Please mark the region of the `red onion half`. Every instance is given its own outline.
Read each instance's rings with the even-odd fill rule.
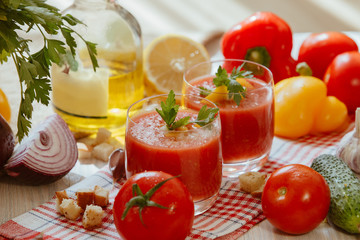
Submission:
[[[78,151],[76,141],[72,133],[62,118],[58,114],[53,114],[47,118],[31,132],[28,137],[23,139],[21,143],[15,147],[13,154],[5,166],[5,170],[8,175],[17,179],[29,185],[39,185],[53,182],[61,178],[69,172],[74,166],[78,158]]]

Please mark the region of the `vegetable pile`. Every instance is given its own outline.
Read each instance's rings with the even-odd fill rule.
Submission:
[[[221,42],[221,49],[224,57],[228,59],[244,59],[256,62],[268,67],[273,73],[275,85],[275,135],[287,138],[298,138],[310,134],[326,133],[345,130],[349,120],[348,115],[353,114],[357,107],[360,107],[360,55],[357,44],[352,38],[341,32],[326,32],[310,34],[301,44],[297,59],[292,58],[291,53],[293,45],[292,32],[289,24],[278,16],[270,12],[257,12],[236,24],[225,33]]]

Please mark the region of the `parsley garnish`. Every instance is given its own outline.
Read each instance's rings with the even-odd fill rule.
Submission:
[[[243,68],[244,64],[243,64],[237,68],[235,66],[231,73],[229,77],[229,75],[225,69],[220,66],[219,67],[217,71],[216,76],[213,80],[214,85],[217,87],[224,85],[227,86],[229,99],[233,99],[236,103],[238,105],[239,105],[241,100],[245,97],[245,93],[246,89],[238,82],[235,80],[238,78],[252,78],[253,76],[252,72],[251,71],[241,70]]]
[[[198,114],[197,119],[192,123],[195,123],[201,126],[203,126],[207,124],[208,123],[212,122],[215,118],[217,113],[218,113],[219,109],[217,108],[207,108],[207,107],[205,104],[200,110]]]
[[[204,97],[208,96],[211,92],[213,90],[209,89],[208,89],[202,86],[197,87],[200,89],[200,96]]]
[[[51,90],[50,75],[50,68],[53,63],[60,65],[66,64],[71,69],[77,69],[75,58],[75,49],[77,45],[73,35],[76,35],[85,42],[94,70],[98,67],[95,44],[85,40],[81,35],[74,31],[71,27],[83,22],[70,15],[62,15],[57,8],[45,3],[45,0],[28,0],[18,1],[6,0],[0,2],[0,64],[7,62],[10,57],[14,62],[18,73],[21,93],[21,98],[17,123],[18,131],[16,135],[20,141],[28,134],[31,127],[31,121],[33,109],[33,103],[35,100],[41,104],[48,105],[50,101],[49,95]],[[24,35],[31,30],[35,30],[41,33],[44,45],[38,52],[31,54],[29,48],[28,44],[32,40],[20,37],[17,33],[23,31]],[[50,37],[60,33],[64,37],[65,42]]]
[[[209,108],[205,105],[201,108],[195,121],[190,121],[190,116],[185,117],[175,121],[178,111],[180,106],[176,104],[175,95],[172,89],[169,93],[167,98],[165,102],[161,101],[161,110],[156,108],[156,110],[165,122],[168,130],[174,130],[182,126],[185,126],[191,123],[195,123],[201,126],[203,126],[213,121],[214,120],[219,109],[217,108]]]

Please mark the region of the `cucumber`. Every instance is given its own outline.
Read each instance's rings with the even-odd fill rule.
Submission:
[[[314,159],[311,168],[320,173],[326,180],[329,186],[331,193],[331,199],[330,208],[328,214],[328,218],[333,224],[350,233],[360,233],[360,181],[349,167],[340,159],[335,156],[328,154],[323,154]]]

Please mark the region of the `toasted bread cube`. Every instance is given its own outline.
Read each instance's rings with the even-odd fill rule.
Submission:
[[[92,229],[98,227],[100,227],[102,224],[103,214],[103,210],[100,206],[92,205],[88,205],[84,213],[82,221],[84,228],[88,229]]]
[[[105,128],[99,128],[95,139],[95,145],[102,144],[100,143],[108,142],[110,140],[111,136],[111,132]]]
[[[115,149],[114,146],[108,143],[102,143],[96,146],[95,146],[92,152],[93,157],[99,160],[101,160],[105,162],[107,162],[110,155],[114,150]]]
[[[92,149],[93,148],[89,146],[84,143],[79,142],[77,143],[78,153],[78,157],[80,160],[85,159],[90,159],[92,155],[91,151]]]
[[[78,143],[82,143],[86,145],[91,151],[92,149],[92,147],[96,145],[95,142],[96,144],[96,139],[92,137],[84,137],[86,138],[82,138],[77,141]]]
[[[101,187],[97,185],[94,188],[94,204],[98,206],[104,207],[108,205],[109,201],[109,190]]]
[[[55,192],[56,198],[55,203],[56,201],[56,210],[63,215],[63,213],[60,208],[61,202],[62,204],[63,199],[67,199],[69,198],[65,190],[61,191],[57,191]]]
[[[89,205],[93,204],[94,200],[94,191],[90,189],[79,189],[76,193],[77,200],[77,204],[84,210],[85,210],[87,205]]]
[[[115,138],[111,138],[108,143],[112,145],[114,148],[115,149],[119,148],[123,148],[124,146],[122,143]]]
[[[245,191],[243,192],[251,193],[256,191],[262,187],[265,183],[266,178],[266,174],[265,173],[255,172],[247,172],[239,176],[240,190]]]
[[[76,220],[80,216],[83,211],[81,207],[80,208],[74,199],[67,198],[69,199],[63,199],[61,204],[60,205],[60,209],[64,216],[68,219],[72,220]]]

